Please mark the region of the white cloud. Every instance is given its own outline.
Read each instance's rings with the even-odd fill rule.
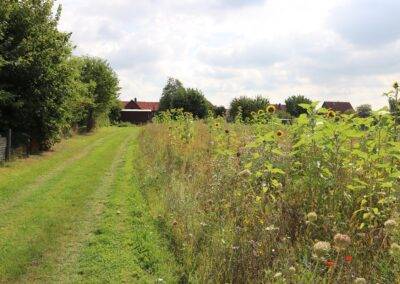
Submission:
[[[61,24],[62,29],[73,32],[73,40],[78,47],[75,53],[99,56],[108,59],[119,75],[122,87],[122,97],[157,100],[168,77],[173,76],[183,81],[185,85],[201,89],[213,103],[228,105],[232,98],[242,95],[267,95],[275,102],[281,102],[289,95],[302,94],[314,99],[349,100],[356,105],[368,102],[378,107],[385,104],[385,99],[379,95],[388,88],[394,80],[399,79],[400,26],[395,14],[400,5],[397,0],[335,0],[329,1],[309,0],[126,0],[58,0],[64,7]]]

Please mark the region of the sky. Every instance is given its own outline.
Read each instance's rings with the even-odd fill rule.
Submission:
[[[76,46],[74,54],[97,56],[108,60],[119,76],[121,87],[121,98],[125,100],[136,98],[145,101],[158,101],[168,77],[178,78],[187,87],[200,89],[213,104],[228,106],[232,99],[243,95],[253,97],[261,95],[269,98],[272,103],[283,103],[288,96],[300,94],[317,101],[350,101],[353,105],[370,104],[376,109],[386,105],[386,98],[381,95],[390,89],[394,81],[400,80],[400,0],[394,0],[89,0],[57,0],[63,9],[60,25],[61,30],[72,32],[72,40]]]

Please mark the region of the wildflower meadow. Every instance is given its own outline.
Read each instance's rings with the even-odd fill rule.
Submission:
[[[271,106],[254,114],[251,121],[244,123],[239,115],[235,122],[228,123],[222,118],[208,118],[200,121],[179,110],[163,112],[153,123],[142,128],[140,136],[140,151],[144,162],[140,163],[141,185],[151,207],[151,213],[167,236],[175,255],[182,267],[183,280],[191,282],[248,283],[394,283],[400,280],[400,236],[398,227],[400,162],[399,118],[397,114],[384,110],[377,111],[367,118],[361,118],[354,114],[347,115],[317,108],[317,103],[301,105],[307,112],[291,122],[283,122],[277,117],[275,107]]]

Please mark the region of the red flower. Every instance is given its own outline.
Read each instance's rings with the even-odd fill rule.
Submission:
[[[331,260],[326,260],[325,265],[329,268],[333,267],[335,265],[335,261]]]
[[[353,257],[350,255],[346,255],[344,258],[345,262],[350,263],[352,262]]]

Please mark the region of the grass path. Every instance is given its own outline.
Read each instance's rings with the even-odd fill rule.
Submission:
[[[137,186],[137,181],[134,172],[134,166],[138,158],[136,140],[137,128],[107,128],[101,130],[94,135],[77,137],[66,142],[55,153],[23,161],[18,161],[5,168],[0,168],[0,282],[85,283],[132,282],[153,283],[161,279],[170,282],[176,282],[179,269],[149,214],[149,210]]]

